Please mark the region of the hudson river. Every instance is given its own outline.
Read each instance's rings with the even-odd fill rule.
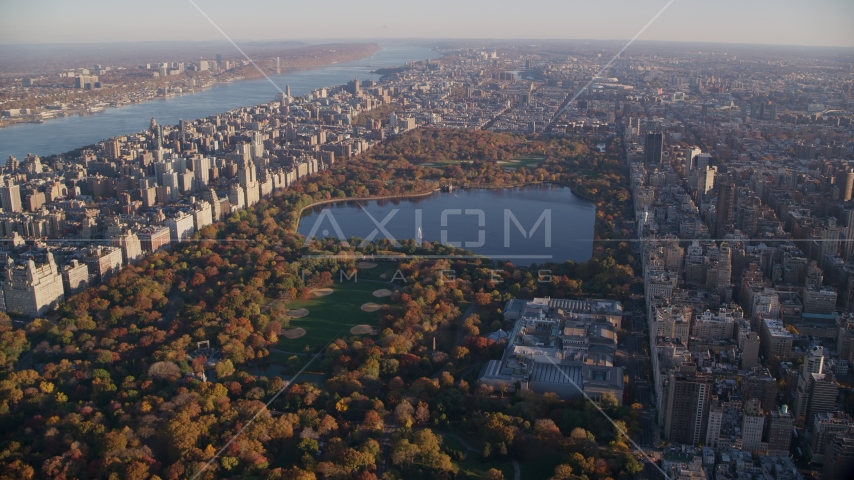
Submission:
[[[193,120],[237,108],[273,101],[278,91],[266,78],[262,78],[217,85],[197,93],[164,99],[158,99],[117,108],[107,108],[104,112],[83,116],[74,116],[48,120],[42,124],[22,124],[0,129],[0,164],[4,164],[9,155],[13,155],[20,160],[28,153],[44,156],[62,153],[117,136],[138,132],[148,128],[151,118],[155,118],[159,124],[177,124],[180,119]],[[379,75],[370,73],[371,57],[359,60],[277,75],[271,77],[280,88],[290,85],[292,95],[299,96],[318,88],[341,85],[356,78],[360,80],[379,80]],[[382,45],[383,49],[374,55],[373,64],[375,69],[399,66],[411,61],[440,58],[439,54],[428,49],[410,45]]]

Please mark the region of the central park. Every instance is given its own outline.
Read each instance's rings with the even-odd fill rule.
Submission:
[[[619,140],[613,138],[603,152],[581,140],[425,128],[410,132],[324,171],[196,233],[196,239],[150,255],[106,282],[70,298],[51,319],[37,319],[20,329],[4,318],[0,339],[0,361],[6,372],[0,386],[0,426],[6,434],[0,448],[1,478],[28,478],[37,463],[49,478],[84,478],[97,467],[120,478],[191,478],[228,442],[228,446],[199,478],[527,478],[633,478],[644,468],[620,432],[638,433],[640,405],[600,402],[616,426],[581,399],[565,400],[553,394],[496,391],[476,381],[483,364],[502,355],[504,343],[488,335],[512,327],[501,311],[509,298],[628,298],[639,290],[635,252],[625,241],[631,228],[616,219],[634,218]],[[360,238],[305,238],[298,227],[301,214],[320,202],[378,197],[409,197],[437,191],[445,185],[504,189],[548,185],[567,188],[595,208],[591,241],[583,254],[554,260],[506,261],[445,244],[428,231],[420,243],[411,236],[362,243]],[[537,277],[541,269],[551,272],[546,282]],[[523,218],[527,230],[535,219]]]

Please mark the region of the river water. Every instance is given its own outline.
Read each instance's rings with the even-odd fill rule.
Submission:
[[[363,202],[352,201],[317,206],[304,212],[298,230],[300,234],[314,238],[369,238],[373,233],[373,240],[392,239],[399,240],[416,238],[420,234],[423,241],[437,241],[448,244],[453,242],[474,253],[500,260],[508,260],[518,265],[526,265],[570,260],[580,262],[589,260],[592,254],[595,214],[595,205],[572,193],[569,187],[543,185],[518,188],[457,190],[452,193],[435,193],[429,196],[410,199],[393,199]],[[381,225],[388,233],[383,232],[377,225]]]
[[[217,85],[200,92],[166,99],[159,99],[118,108],[108,108],[105,112],[82,116],[74,116],[49,120],[42,124],[27,123],[0,129],[0,163],[5,163],[7,156],[13,155],[20,159],[30,153],[42,156],[62,153],[120,135],[135,133],[148,128],[151,118],[155,118],[160,124],[177,124],[180,119],[192,120],[227,111],[235,108],[268,102],[274,99],[278,91],[268,80],[263,78]],[[371,57],[312,69],[274,75],[270,78],[283,90],[289,84],[292,95],[299,96],[318,88],[341,85],[356,78],[360,80],[379,80],[379,75],[371,74]],[[435,59],[442,55],[428,49],[411,45],[381,45],[382,49],[374,54],[373,63],[375,69],[402,65],[413,60]]]

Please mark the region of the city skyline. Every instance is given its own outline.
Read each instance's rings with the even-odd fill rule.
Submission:
[[[284,5],[266,0],[249,0],[236,12],[227,1],[200,1],[195,3],[231,37],[237,40],[385,39],[494,38],[526,40],[626,40],[668,2],[657,0],[627,1],[615,0],[595,3],[534,0],[520,17],[518,6],[507,1],[489,2],[478,0],[463,3],[438,0],[428,7],[410,3],[369,0],[360,4],[358,9],[337,0],[327,3],[328,8],[321,10],[309,5]],[[760,0],[748,3],[729,0],[711,3],[688,0],[677,0],[670,5],[642,36],[642,40],[660,41],[854,47],[854,33],[848,26],[854,15],[854,3],[837,0],[810,2]],[[0,44],[129,42],[148,41],[193,41],[220,40],[223,36],[188,2],[150,1],[143,9],[101,0],[89,0],[72,4],[47,0],[36,4],[6,4],[0,7]]]

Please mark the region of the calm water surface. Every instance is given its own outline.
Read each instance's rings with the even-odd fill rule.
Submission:
[[[368,238],[373,232],[375,241],[390,237],[398,240],[416,238],[420,224],[422,240],[430,242],[457,243],[476,254],[524,265],[535,263],[590,260],[592,252],[595,212],[595,205],[573,194],[568,187],[546,185],[508,189],[482,189],[462,190],[412,199],[397,199],[363,202],[345,202],[318,206],[305,211],[298,230],[303,236],[350,238]],[[550,222],[550,242],[547,242],[547,227]],[[382,224],[389,236],[377,227]]]
[[[120,135],[135,133],[148,128],[151,118],[155,118],[161,124],[177,124],[180,119],[192,120],[227,111],[235,108],[269,102],[274,99],[278,91],[271,83],[264,78],[218,85],[200,92],[166,99],[159,99],[118,108],[108,108],[105,112],[82,116],[74,116],[48,120],[42,124],[22,124],[0,129],[0,163],[4,163],[8,156],[13,155],[19,159],[31,153],[43,156],[62,153]],[[371,57],[363,59],[313,69],[271,76],[275,83],[284,90],[285,85],[290,85],[292,95],[300,96],[318,88],[341,85],[356,78],[363,80],[379,80],[379,75],[370,73]],[[428,49],[410,45],[382,45],[383,49],[375,54],[373,60],[374,68],[402,65],[412,60],[438,59],[439,54]]]

